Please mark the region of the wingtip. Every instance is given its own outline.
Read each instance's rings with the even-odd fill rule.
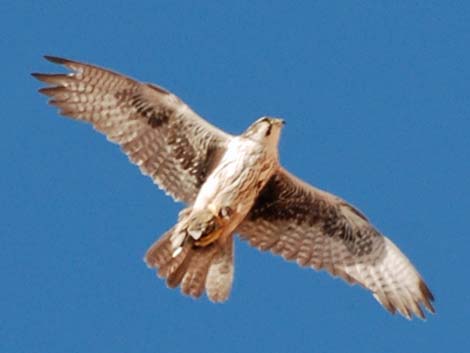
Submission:
[[[435,300],[434,296],[428,287],[422,279],[419,284],[420,289],[423,294],[431,301],[433,301]]]
[[[42,82],[49,83],[50,80],[48,79],[53,75],[48,74],[38,73],[31,73],[31,76],[38,80]]]
[[[48,61],[56,64],[65,65],[66,65],[72,62],[71,61],[67,59],[59,57],[47,55],[44,55],[44,58]],[[48,78],[49,78],[57,76],[64,76],[60,74],[46,74],[34,72],[30,74],[32,75],[31,76],[40,81],[48,83]]]
[[[386,297],[380,296],[376,293],[373,293],[373,295],[382,306],[389,312],[394,315],[394,314],[399,313],[403,317],[411,321],[415,317],[416,317],[424,321],[427,319],[423,307],[431,314],[435,314],[435,310],[432,304],[434,298],[432,294],[429,289],[424,282],[420,282],[419,287],[421,295],[405,303],[403,302],[398,302],[389,301]]]
[[[436,312],[434,307],[432,304],[435,300],[434,296],[423,280],[421,280],[419,284],[419,288],[422,294],[423,298],[423,303],[427,310],[433,314]]]
[[[53,62],[51,63],[61,64],[61,65],[65,64],[70,61],[69,60],[61,57],[54,56],[48,55],[44,55],[44,58],[48,61]]]
[[[41,79],[42,74],[34,72],[35,73],[30,73],[31,76],[38,80],[42,80]]]

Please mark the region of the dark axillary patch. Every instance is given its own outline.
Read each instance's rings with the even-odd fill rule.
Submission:
[[[147,119],[147,123],[153,128],[163,128],[165,132],[164,136],[166,144],[171,148],[173,157],[183,170],[188,172],[196,178],[198,188],[204,183],[214,164],[218,148],[213,145],[208,143],[206,153],[196,151],[190,141],[189,136],[196,138],[194,129],[186,123],[184,123],[184,117],[179,116],[174,116],[174,111],[160,106],[156,107],[141,97],[141,95],[134,91],[124,90],[116,93],[116,98],[128,97],[127,100],[131,106],[135,108],[140,118]],[[151,88],[163,93],[169,93],[158,86],[147,85]],[[205,161],[200,159],[205,157]]]
[[[206,150],[197,151],[191,143],[192,139],[197,139],[197,131],[190,126],[183,124],[183,118],[179,117],[172,122],[171,127],[167,130],[166,139],[166,143],[171,147],[173,156],[184,171],[188,171],[190,175],[194,176],[197,182],[196,185],[197,188],[201,187],[217,162],[219,147],[213,142],[206,141]],[[188,137],[193,134],[191,140]]]
[[[373,227],[369,225],[359,228],[352,226],[348,220],[343,216],[338,208],[323,201],[324,200],[314,199],[311,194],[297,188],[288,181],[284,179],[283,175],[275,174],[268,182],[261,192],[249,214],[249,220],[254,221],[261,219],[269,221],[289,220],[294,223],[301,224],[307,224],[310,226],[318,226],[323,228],[325,236],[336,237],[342,241],[350,252],[356,256],[362,256],[368,254],[372,251],[373,239],[379,234]]]
[[[207,180],[207,178],[214,168],[218,161],[217,157],[221,155],[217,152],[219,152],[219,148],[214,144],[209,144],[206,150],[205,156],[205,160],[198,163],[197,167],[193,168],[191,172],[196,178],[198,183],[197,187],[201,187],[203,183]]]
[[[351,225],[341,214],[337,214],[334,218],[327,219],[323,224],[326,234],[338,237],[344,244],[351,253],[358,257],[366,255],[372,252],[374,239],[374,238],[380,234],[369,224],[358,228]]]
[[[134,91],[130,90],[121,90],[114,95],[119,100],[126,101],[126,97],[129,104],[136,109],[139,117],[146,119],[148,124],[153,128],[159,128],[164,124],[168,123],[173,112],[172,110],[161,107],[157,108],[151,104],[146,100],[138,93]]]
[[[311,195],[300,189],[296,188],[280,174],[275,174],[268,182],[261,191],[250,213],[249,219],[254,221],[260,218],[270,221],[283,220],[290,220],[299,224],[306,223],[312,226],[320,220],[328,216],[329,210],[327,205],[320,200],[314,200]]]

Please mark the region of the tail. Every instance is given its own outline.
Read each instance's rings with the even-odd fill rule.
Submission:
[[[150,247],[145,256],[145,261],[150,268],[156,268],[158,276],[165,279],[169,287],[174,288],[180,285],[182,293],[197,298],[201,296],[205,290],[210,300],[214,302],[221,302],[226,300],[229,296],[233,280],[233,241],[232,237],[225,239],[220,239],[206,246],[196,246],[192,238],[188,239],[182,245],[182,250],[175,256],[170,238],[176,228],[174,227],[168,231]]]

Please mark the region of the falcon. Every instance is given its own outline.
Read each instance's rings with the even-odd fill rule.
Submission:
[[[223,302],[229,297],[234,274],[234,234],[238,234],[253,246],[317,270],[323,269],[351,284],[358,284],[371,291],[374,297],[391,313],[398,312],[410,320],[414,316],[424,319],[424,308],[433,313],[433,295],[413,265],[394,243],[378,231],[359,210],[338,197],[307,184],[290,173],[279,164],[278,144],[284,121],[278,118],[263,117],[255,121],[245,132],[238,136],[231,135],[216,128],[201,117],[175,95],[159,86],[140,82],[103,68],[62,58],[45,56],[50,62],[65,66],[71,72],[54,74],[32,73],[34,77],[48,85],[38,91],[50,97],[49,103],[58,107],[61,114],[77,120],[88,122],[111,141],[117,143],[133,163],[157,185],[176,200],[184,202],[187,206],[179,214],[177,223],[149,248],[144,261],[173,288],[180,286],[183,293],[198,298],[205,292],[212,302]]]

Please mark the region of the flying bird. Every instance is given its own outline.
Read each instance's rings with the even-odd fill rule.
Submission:
[[[323,269],[353,284],[357,283],[371,291],[374,297],[391,313],[398,312],[409,319],[414,315],[424,319],[424,308],[433,313],[433,295],[413,265],[394,243],[378,231],[359,210],[338,197],[307,184],[290,173],[279,164],[278,144],[284,121],[278,118],[262,117],[237,136],[226,133],[207,122],[175,95],[163,88],[152,84],[143,83],[103,68],[58,57],[45,56],[50,62],[65,66],[71,72],[54,74],[32,73],[34,77],[49,85],[38,90],[50,98],[49,103],[58,107],[61,114],[77,120],[88,122],[111,141],[117,143],[140,170],[177,201],[183,201],[187,206],[179,214],[177,223],[150,247],[145,256],[145,262],[173,288],[180,286],[183,293],[198,298],[205,292],[212,302],[225,301],[230,294],[234,272],[234,233],[262,251],[268,251],[317,270]]]

